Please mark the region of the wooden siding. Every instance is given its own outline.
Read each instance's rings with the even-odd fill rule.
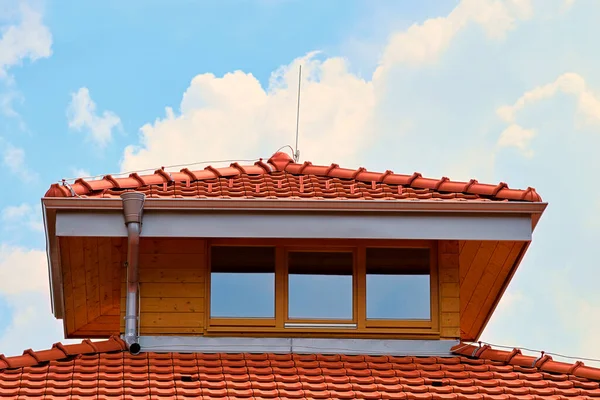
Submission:
[[[455,339],[460,337],[460,297],[459,274],[459,241],[440,241],[438,248],[438,273],[440,289],[440,310],[441,314],[440,323],[440,337],[446,339]]]
[[[126,241],[120,238],[72,237],[64,237],[59,239],[63,283],[65,318],[65,334],[67,338],[94,337],[105,337],[119,332],[118,316],[120,311],[120,290],[121,270],[125,259]]]
[[[467,241],[460,244],[460,254],[459,258],[460,266],[460,316],[461,338],[465,340],[475,340],[481,332],[501,293],[502,289],[514,268],[525,242],[501,241]]]
[[[142,238],[140,242],[139,272],[140,292],[140,335],[178,334],[202,334],[204,329],[205,287],[207,270],[206,265],[206,242],[202,239],[172,239],[162,238],[158,239]],[[126,269],[122,273],[121,300],[121,332],[124,332],[124,319],[126,291]]]
[[[436,272],[431,277],[438,280],[438,285],[431,288],[437,292],[432,327],[425,329],[418,324],[402,326],[368,327],[359,322],[359,330],[344,333],[334,330],[321,332],[325,335],[376,337],[380,335],[401,338],[435,338],[472,340],[480,334],[496,304],[522,253],[525,242],[460,241],[441,241],[437,243]],[[208,260],[207,243],[201,239],[142,239],[140,245],[140,335],[196,335],[200,334],[213,336],[243,334],[239,327],[208,327],[206,315],[207,309]],[[124,331],[124,319],[126,284],[126,238],[82,238],[72,237],[59,239],[65,308],[64,322],[66,338],[103,337]],[[246,327],[242,329],[248,334],[313,336],[317,333],[287,329],[281,324],[273,328]],[[357,295],[364,297],[363,291],[357,289]],[[349,245],[361,245],[355,241]]]

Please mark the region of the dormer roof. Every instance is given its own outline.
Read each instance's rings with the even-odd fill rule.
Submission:
[[[46,193],[45,197],[113,198],[119,196],[124,190],[134,190],[144,193],[150,198],[233,198],[256,199],[301,199],[334,200],[350,199],[361,200],[427,200],[495,202],[542,202],[541,196],[532,188],[522,189],[510,189],[506,183],[486,184],[473,180],[467,182],[453,181],[446,177],[438,178],[426,178],[416,172],[410,175],[396,174],[391,171],[379,172],[368,171],[364,168],[350,169],[333,164],[328,166],[314,165],[310,162],[296,163],[286,153],[277,152],[265,162],[261,159],[252,165],[232,164],[228,167],[218,168],[209,166],[201,170],[192,170],[185,168],[178,172],[167,172],[164,168],[147,175],[131,174],[127,177],[117,178],[108,175],[96,180],[77,179],[72,185],[62,184],[53,184]]]

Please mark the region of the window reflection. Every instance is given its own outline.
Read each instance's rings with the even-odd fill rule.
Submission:
[[[338,319],[349,320],[353,318],[352,280],[353,264],[353,253],[341,252],[290,252],[289,256],[288,285],[288,315],[290,319]]]
[[[210,316],[214,318],[274,318],[275,312],[275,250],[271,247],[223,247],[211,247],[211,271]]]
[[[414,319],[427,320],[431,319],[430,288],[430,272],[429,249],[369,248],[367,252],[366,279],[366,293],[367,297],[366,311],[368,319],[392,319],[399,320]]]

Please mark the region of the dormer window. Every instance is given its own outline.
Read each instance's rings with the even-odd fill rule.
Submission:
[[[419,320],[428,321],[431,317],[431,269],[430,250],[426,248],[386,248],[366,248],[366,317],[368,321]]]
[[[319,243],[312,241],[278,242],[268,246],[253,246],[245,244],[243,240],[218,240],[210,246],[210,299],[207,303],[208,330],[234,330],[236,326],[254,327],[260,331],[285,332],[308,332],[315,329],[328,330],[382,331],[386,328],[420,330],[433,330],[437,328],[437,281],[435,248],[431,242],[392,241],[340,246],[338,242],[323,241]]]
[[[293,320],[340,320],[353,321],[353,271],[354,259],[353,252],[345,251],[334,252],[326,249],[322,251],[309,250],[305,251],[288,251],[288,319]]]
[[[271,319],[275,318],[275,247],[237,247],[215,246],[211,248],[211,257],[210,318],[230,318]]]

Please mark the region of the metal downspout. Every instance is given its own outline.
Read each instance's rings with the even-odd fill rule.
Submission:
[[[138,268],[139,260],[139,248],[142,219],[142,215],[145,198],[145,194],[138,192],[127,192],[120,195],[122,200],[125,223],[127,228],[128,239],[127,246],[127,286],[126,303],[125,324],[125,332],[124,339],[129,349],[132,354],[138,354],[141,348],[138,342],[138,334],[139,306],[138,302],[139,294]]]

